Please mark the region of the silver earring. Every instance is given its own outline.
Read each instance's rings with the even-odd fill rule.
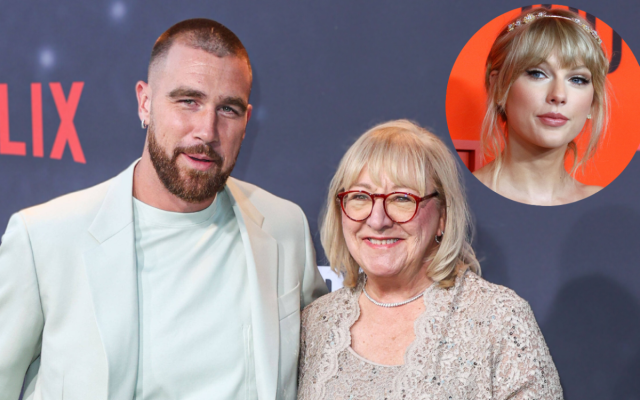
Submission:
[[[592,118],[591,114],[588,114],[587,117],[587,119],[592,119]]]
[[[141,125],[142,129],[147,129],[148,125],[146,125],[144,120],[141,120]]]
[[[440,235],[436,235],[435,238],[435,242],[439,244],[442,240],[444,235],[444,231],[442,231]]]

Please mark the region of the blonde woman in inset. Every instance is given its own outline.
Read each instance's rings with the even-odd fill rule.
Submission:
[[[556,9],[548,10],[540,8],[524,13],[509,24],[495,41],[487,58],[485,83],[488,93],[488,108],[484,119],[481,136],[484,155],[494,159],[473,174],[484,184],[501,195],[515,201],[536,205],[561,205],[581,200],[599,191],[602,187],[585,185],[572,177],[578,168],[582,168],[595,154],[607,126],[608,116],[607,74],[609,65],[597,33],[584,19],[569,11]],[[581,132],[589,138],[585,151],[578,152],[575,139]],[[568,173],[564,167],[567,157],[572,167]]]
[[[471,246],[469,212],[456,162],[447,147],[433,134],[405,119],[377,125],[362,135],[343,157],[330,185],[321,231],[322,244],[333,270],[344,275],[344,287],[313,302],[302,312],[298,400],[369,399],[532,399],[561,400],[563,395],[556,369],[529,304],[507,288],[487,282],[480,277],[480,266]]]

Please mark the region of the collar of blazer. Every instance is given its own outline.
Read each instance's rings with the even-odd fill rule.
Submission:
[[[130,167],[112,179],[101,206],[89,228],[89,233],[100,243],[97,247],[86,252],[84,258],[97,320],[107,359],[109,400],[113,399],[130,398],[135,390],[138,360],[138,304],[135,244],[132,200],[133,172],[138,159]],[[248,276],[248,290],[250,297],[256,381],[256,385],[260,398],[271,399],[276,398],[279,360],[279,329],[277,279],[278,269],[278,246],[276,240],[262,229],[264,217],[251,202],[251,190],[246,191],[231,177],[225,188],[228,194],[239,225],[247,260]]]
[[[133,181],[133,172],[139,158],[125,170],[111,180],[111,184],[102,205],[88,231],[101,243],[117,233],[133,221],[132,195]],[[245,194],[238,186],[233,178],[229,178],[225,189],[228,193],[234,207],[236,203],[243,217],[249,217],[258,227],[262,227],[264,217],[256,208]]]

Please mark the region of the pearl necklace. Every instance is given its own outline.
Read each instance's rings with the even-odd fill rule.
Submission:
[[[415,296],[414,297],[407,300],[401,302],[391,303],[385,303],[379,302],[375,300],[367,293],[366,288],[367,279],[365,275],[365,278],[363,286],[363,291],[366,297],[374,304],[378,306],[388,308],[401,306],[407,304],[416,300],[424,295],[424,291]]]

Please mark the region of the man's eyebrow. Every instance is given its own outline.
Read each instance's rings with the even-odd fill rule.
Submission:
[[[187,97],[194,98],[202,99],[207,97],[205,93],[201,91],[194,89],[186,87],[179,87],[169,92],[168,97],[173,98]]]
[[[222,99],[221,104],[232,105],[234,105],[239,108],[244,112],[247,110],[248,106],[247,102],[243,99],[239,97],[227,97]]]

